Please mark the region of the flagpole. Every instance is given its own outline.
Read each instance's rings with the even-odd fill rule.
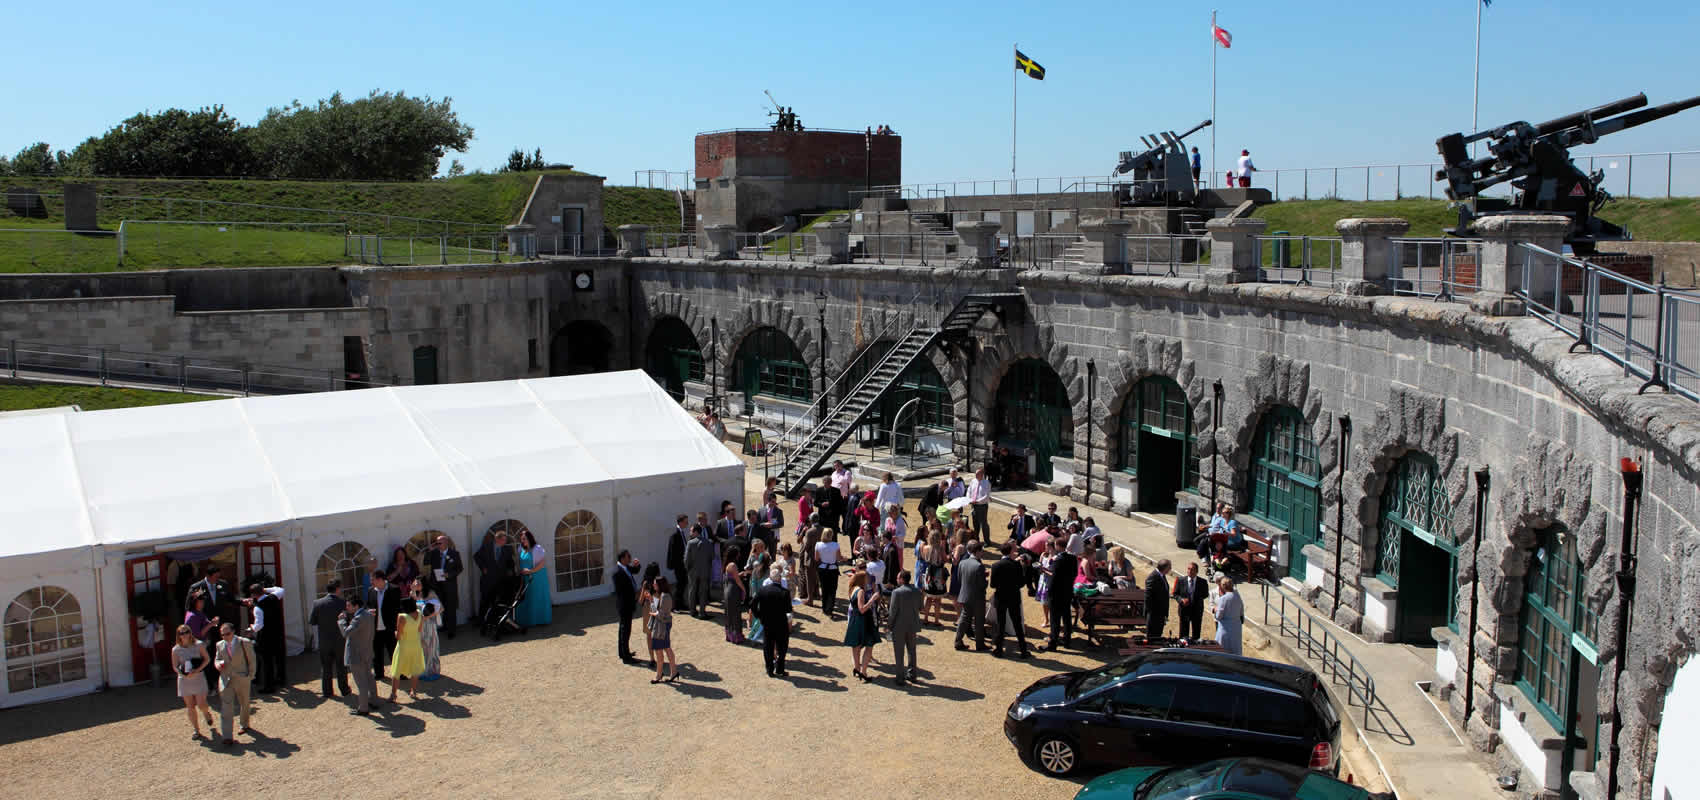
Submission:
[[[1475,44],[1475,63],[1473,77],[1472,108],[1472,119],[1471,130],[1472,134],[1479,130],[1479,81],[1481,42],[1481,27],[1483,0],[1474,0],[1476,15]],[[1476,145],[1473,141],[1472,150],[1473,155]]]
[[[1011,174],[1012,180],[1011,195],[1015,194],[1017,126],[1017,102],[1019,77],[1012,69],[1012,103]],[[1019,46],[1016,42],[1011,49],[1017,53],[1019,52]]]
[[[1216,154],[1217,156],[1216,132],[1219,127],[1216,118],[1216,101],[1217,91],[1216,68],[1217,51],[1218,45],[1216,39],[1216,10],[1213,9],[1209,44],[1212,55],[1211,60],[1212,64],[1211,127],[1211,172],[1208,186],[1214,187],[1217,174]]]

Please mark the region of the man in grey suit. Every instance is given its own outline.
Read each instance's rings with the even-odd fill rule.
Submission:
[[[911,582],[911,574],[907,569],[898,572],[896,588],[892,591],[889,601],[890,632],[892,637],[896,670],[895,683],[900,686],[916,679],[916,653],[917,639],[920,628],[920,611],[923,595]]]
[[[225,746],[233,744],[233,721],[239,714],[242,734],[249,734],[251,684],[258,667],[258,660],[253,641],[236,635],[235,625],[227,622],[220,627],[221,641],[215,646],[214,661],[219,673],[219,691],[221,702],[221,730]]]
[[[712,579],[715,544],[709,537],[706,529],[700,522],[694,530],[692,539],[687,543],[685,556],[691,583],[688,596],[690,612],[693,617],[700,619],[709,618],[708,605]]]
[[[353,598],[345,599],[345,611],[338,616],[338,623],[344,642],[343,662],[352,675],[358,693],[357,706],[351,713],[362,715],[369,714],[372,706],[378,702],[374,697],[376,690],[374,674],[372,669],[376,611],[356,602]]]
[[[960,581],[960,587],[957,597],[959,610],[955,633],[955,650],[966,650],[964,636],[972,631],[975,651],[984,651],[988,649],[983,642],[988,579],[986,568],[976,553],[959,546],[959,557],[957,561],[957,574]]]
[[[334,696],[332,687],[333,675],[344,697],[351,694],[347,669],[343,662],[343,637],[340,630],[337,618],[345,605],[339,594],[340,581],[333,579],[325,587],[325,595],[317,600],[310,609],[309,624],[314,626],[317,634],[317,646],[321,669],[321,694],[327,700]]]

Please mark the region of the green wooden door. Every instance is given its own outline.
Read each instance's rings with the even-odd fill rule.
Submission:
[[[413,360],[414,384],[419,385],[429,385],[438,383],[438,372],[437,349],[433,346],[423,346],[414,349]]]

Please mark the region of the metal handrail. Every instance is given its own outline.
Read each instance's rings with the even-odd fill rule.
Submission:
[[[1289,605],[1287,594],[1276,585],[1273,592],[1279,602],[1278,619],[1275,625],[1278,634],[1284,637],[1290,636],[1301,648],[1306,658],[1318,661],[1323,673],[1337,684],[1343,683],[1347,690],[1347,705],[1352,705],[1355,700],[1364,707],[1364,726],[1368,728],[1371,709],[1376,702],[1376,688],[1374,678],[1367,669],[1331,632],[1328,627],[1302,607],[1295,598]],[[1263,624],[1266,630],[1271,626],[1270,617],[1270,584],[1262,583],[1263,600]],[[1287,613],[1290,604],[1295,614],[1290,617]]]
[[[331,390],[352,385],[375,387],[391,385],[368,376],[348,375],[337,369],[312,369],[149,352],[128,351],[113,347],[48,343],[11,339],[0,353],[0,370],[17,379],[20,371],[92,377],[105,386],[115,381],[128,384],[145,384],[184,391],[194,388],[208,388],[247,395],[320,391],[320,386]]]

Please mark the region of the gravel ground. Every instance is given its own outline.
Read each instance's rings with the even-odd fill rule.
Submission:
[[[464,631],[443,654],[444,680],[422,685],[421,697],[366,718],[350,716],[343,701],[318,697],[316,656],[296,657],[289,666],[294,687],[256,702],[255,737],[240,737],[234,749],[195,739],[172,688],[131,687],[0,713],[0,760],[12,797],[70,798],[111,796],[116,782],[131,796],[200,795],[270,787],[279,796],[344,797],[430,789],[438,797],[509,788],[526,797],[613,796],[713,796],[770,790],[824,797],[869,797],[912,791],[936,796],[1071,797],[1077,784],[1045,777],[1023,765],[1002,735],[1002,716],[1017,691],[1046,674],[1101,664],[1110,651],[1043,653],[1025,661],[952,650],[950,632],[928,627],[920,639],[921,684],[894,687],[889,642],[876,649],[878,682],[869,685],[851,678],[843,621],[821,623],[816,608],[798,608],[799,633],[793,634],[789,680],[765,677],[759,646],[726,644],[720,622],[678,617],[673,636],[684,679],[676,685],[650,685],[651,670],[617,662],[612,600],[556,608],[554,625],[494,645]],[[1028,601],[1029,639],[1038,639],[1039,607]],[[1267,643],[1249,635],[1248,656]],[[995,531],[1008,515],[993,508]]]

